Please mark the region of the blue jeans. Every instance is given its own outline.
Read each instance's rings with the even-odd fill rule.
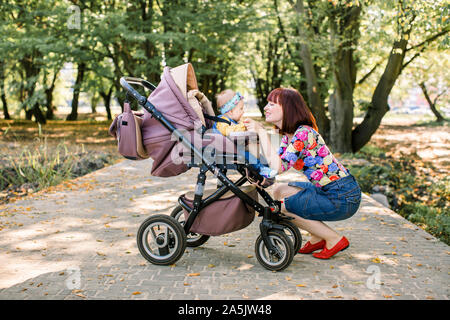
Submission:
[[[303,188],[297,193],[284,199],[284,203],[287,210],[305,219],[323,221],[336,221],[348,219],[356,213],[360,205],[361,199],[361,190],[354,176],[350,175],[332,182],[320,188],[315,186],[309,182],[291,182],[287,185]]]

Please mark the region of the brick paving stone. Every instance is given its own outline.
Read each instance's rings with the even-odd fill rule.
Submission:
[[[194,189],[197,171],[193,169],[175,178],[159,178],[149,176],[151,160],[135,162],[126,160],[72,181],[72,188],[57,187],[52,191],[43,191],[0,207],[0,223],[7,226],[0,231],[0,299],[43,299],[47,300],[110,299],[157,300],[180,299],[190,300],[223,299],[251,300],[256,299],[328,299],[332,300],[353,299],[405,300],[428,299],[449,299],[450,250],[448,246],[364,194],[360,211],[349,220],[328,223],[348,238],[351,244],[347,250],[326,261],[316,259],[310,255],[296,255],[291,265],[282,272],[271,272],[261,267],[255,256],[254,245],[259,233],[259,217],[247,228],[236,232],[211,238],[199,248],[187,248],[183,256],[172,266],[158,266],[148,263],[139,253],[136,243],[136,232],[143,220],[154,214],[169,214],[177,203],[178,196]],[[276,178],[278,182],[286,182],[297,178],[296,174],[288,172]],[[207,188],[215,188],[216,180],[210,173],[207,180]],[[303,242],[308,240],[307,232],[302,232]],[[187,276],[198,272],[200,276]]]

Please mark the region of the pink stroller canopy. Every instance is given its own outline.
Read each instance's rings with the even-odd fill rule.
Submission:
[[[157,87],[150,95],[148,99],[175,128],[184,132],[184,136],[198,147],[209,145],[220,152],[229,151],[231,154],[235,149],[233,142],[220,134],[208,133],[208,139],[203,141],[199,138],[200,134],[196,133],[194,129],[204,124],[203,112],[210,115],[215,115],[210,106],[206,106],[205,110],[195,110],[189,102],[188,98],[190,90],[198,90],[197,82],[192,65],[189,63],[175,68],[165,67],[163,73],[161,81]],[[155,176],[168,177],[178,175],[188,170],[186,162],[190,157],[190,150],[187,150],[172,137],[170,132],[157,119],[153,118],[149,112],[144,110],[144,120],[141,126],[143,142],[149,155],[154,161],[151,174]]]

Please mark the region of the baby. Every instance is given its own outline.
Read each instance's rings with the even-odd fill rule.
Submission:
[[[219,117],[229,121],[230,125],[223,122],[215,122],[213,126],[214,132],[218,132],[225,136],[229,136],[233,133],[246,131],[246,128],[243,123],[241,118],[242,118],[244,111],[244,97],[239,92],[235,92],[228,88],[217,95],[217,106],[221,113]],[[246,150],[245,155],[246,160],[250,162],[255,169],[259,171],[259,174],[266,178],[275,178],[277,171],[263,165],[258,159],[248,152]]]

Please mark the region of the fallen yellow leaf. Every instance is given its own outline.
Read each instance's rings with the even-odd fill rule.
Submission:
[[[306,287],[306,285],[304,284],[297,284],[296,287]]]
[[[190,273],[188,274],[186,275],[188,276],[200,276],[200,273]]]
[[[132,295],[139,295],[142,293],[138,291],[135,292],[133,292]]]
[[[404,257],[412,257],[412,255],[408,253],[403,254]]]

